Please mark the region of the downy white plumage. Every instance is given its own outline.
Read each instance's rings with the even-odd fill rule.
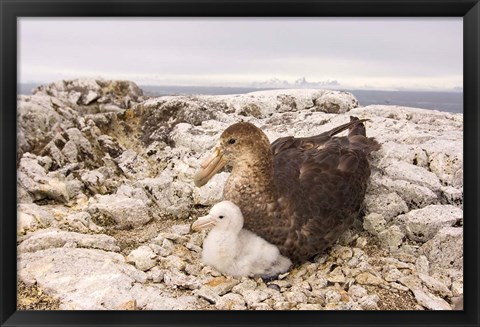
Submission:
[[[291,265],[291,260],[281,255],[277,247],[251,232],[243,228],[243,216],[239,207],[230,201],[223,201],[213,206],[207,216],[201,217],[191,225],[193,230],[200,230],[209,227],[213,227],[203,242],[202,260],[204,264],[212,266],[224,274],[228,274],[236,277],[245,276],[261,276],[264,278],[270,278],[287,271]]]

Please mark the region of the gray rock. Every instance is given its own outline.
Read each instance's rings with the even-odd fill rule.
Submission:
[[[236,285],[232,288],[232,292],[242,294],[246,291],[249,290],[253,290],[257,287],[257,283],[254,281],[256,280],[248,279],[243,280],[243,281]]]
[[[243,297],[246,303],[248,308],[249,308],[254,304],[262,302],[268,298],[268,294],[266,292],[259,290],[245,290],[242,294]]]
[[[48,177],[43,167],[39,165],[34,156],[24,156],[21,160],[17,172],[17,183],[20,189],[23,189],[31,195],[34,200],[51,199],[61,203],[69,202],[70,198],[66,187],[65,182],[52,178]]]
[[[340,302],[341,298],[341,294],[337,291],[333,290],[328,290],[325,294],[325,299],[327,303],[336,303]]]
[[[133,284],[146,282],[146,274],[125,263],[123,256],[119,254],[95,249],[71,248],[52,248],[33,252],[20,253],[18,269],[19,278],[28,285],[36,284],[51,296],[59,298],[62,304],[61,309],[91,310],[106,309],[115,309],[124,303],[132,299],[131,289]]]
[[[384,279],[389,282],[394,282],[404,276],[397,268],[393,268],[389,270],[384,274]]]
[[[421,208],[425,206],[430,204],[437,203],[439,199],[436,193],[428,188],[405,180],[393,180],[387,177],[374,176],[371,181],[372,188],[382,189],[384,188],[388,192],[396,192],[405,202],[410,209]]]
[[[81,173],[80,178],[83,183],[88,190],[93,194],[104,194],[107,192],[107,188],[104,184],[105,180],[105,176],[97,170],[92,170],[94,171],[85,171]]]
[[[130,149],[128,149],[115,159],[119,167],[125,175],[129,178],[133,178],[138,179],[145,178],[149,177],[150,173],[150,168],[148,162],[134,151]]]
[[[212,291],[215,295],[221,296],[231,291],[233,287],[240,283],[237,279],[221,276],[219,277],[215,277],[209,280],[202,287],[202,289],[208,289]]]
[[[164,171],[156,178],[149,178],[139,181],[139,184],[150,193],[155,201],[158,211],[158,215],[163,216],[181,218],[188,218],[190,215],[190,210],[192,205],[191,198],[192,190],[193,186],[189,183],[174,181],[170,171]]]
[[[420,255],[417,259],[415,263],[415,266],[418,273],[428,274],[429,272],[429,263],[427,257],[424,255]]]
[[[120,249],[117,244],[117,241],[113,237],[103,234],[93,235],[62,231],[55,228],[48,228],[27,234],[22,242],[18,247],[18,252],[35,252],[51,248],[57,248],[62,247],[68,244],[76,244],[77,247],[100,249],[108,251],[119,251]]]
[[[150,215],[145,203],[141,200],[132,198],[122,195],[118,195],[101,195],[96,198],[97,202],[91,203],[88,207],[88,211],[91,215],[95,223],[102,226],[116,225],[120,228],[133,227],[133,228],[141,226],[150,221],[152,217]]]
[[[429,259],[430,267],[451,268],[461,270],[463,269],[463,228],[459,227],[442,227],[434,237],[423,245],[419,250],[420,253],[425,255]]]
[[[449,310],[453,309],[451,307],[446,301],[439,297],[432,294],[426,292],[420,289],[416,289],[412,291],[414,295],[419,304],[428,309],[433,310]]]
[[[416,210],[413,210],[406,214],[406,229],[408,237],[413,240],[421,242],[425,242],[433,238],[438,231],[443,227],[452,226],[454,225],[463,219],[463,210],[450,205],[431,205],[424,208]]]
[[[47,210],[33,203],[21,203],[17,205],[17,234],[23,234],[34,231],[40,228],[52,227],[56,225],[56,221],[53,215]]]
[[[242,310],[246,309],[246,305],[245,302],[241,296],[237,294],[232,293],[228,293],[223,296],[219,297],[216,303],[215,308],[219,310]]]
[[[157,266],[154,266],[146,272],[148,277],[148,279],[152,280],[152,282],[156,283],[160,283],[162,282],[164,277],[165,271],[161,269]]]
[[[372,274],[367,272],[363,272],[358,275],[357,275],[355,279],[358,284],[365,285],[380,285],[385,284],[385,281],[383,279]]]
[[[165,284],[175,289],[182,289],[193,290],[197,289],[201,287],[201,283],[193,276],[189,276],[177,270],[172,269],[165,272],[164,276],[164,280]]]
[[[380,232],[385,229],[386,222],[382,215],[375,213],[371,213],[364,217],[363,226],[363,228],[369,232],[374,235],[376,235]]]
[[[91,216],[87,212],[81,211],[83,212],[79,212],[70,214],[65,218],[64,223],[69,226],[72,227],[81,232],[86,232],[90,231],[97,232],[102,232],[104,229],[93,222]]]
[[[380,215],[388,222],[393,218],[402,213],[408,212],[408,208],[404,200],[395,192],[392,192],[381,196],[375,195],[366,195],[365,202],[366,207],[369,213],[376,213]]]
[[[391,250],[395,250],[399,248],[402,243],[405,236],[398,226],[394,225],[393,225],[388,228],[388,229],[381,231],[378,235],[379,238],[382,243],[383,246]]]
[[[452,293],[443,282],[436,279],[426,274],[420,273],[418,275],[423,284],[431,291],[443,297],[452,297]]]
[[[169,255],[164,258],[161,258],[160,261],[162,265],[166,269],[175,269],[181,271],[185,269],[186,265],[185,261],[183,260],[179,257],[175,255]]]
[[[394,180],[402,180],[410,182],[427,188],[435,192],[441,189],[441,185],[439,179],[435,174],[430,172],[426,169],[422,167],[417,166],[401,161],[395,161],[391,161],[385,162],[386,165],[385,170],[386,174],[390,176]]]
[[[23,153],[31,152],[37,149],[39,144],[47,144],[55,135],[59,130],[74,126],[71,119],[76,117],[76,113],[68,108],[68,103],[57,99],[51,96],[46,95],[28,96],[19,96],[17,102],[17,130],[18,156],[21,157]],[[55,110],[58,105],[64,110]]]
[[[379,296],[375,294],[371,294],[373,295],[367,295],[363,297],[358,300],[359,305],[365,310],[374,310],[378,309],[378,304],[377,304],[379,300]]]
[[[289,292],[285,292],[284,296],[288,302],[298,304],[303,304],[307,303],[308,297],[307,299],[307,295],[303,292],[301,292],[287,291]]]
[[[154,267],[157,263],[156,259],[156,255],[149,246],[141,246],[136,249],[132,250],[126,258],[126,263],[133,263],[137,269],[142,271],[146,271]]]
[[[368,294],[366,289],[363,287],[355,284],[351,286],[348,291],[349,295],[353,297],[355,299],[359,299],[367,295]]]
[[[345,277],[342,271],[342,268],[340,267],[336,267],[332,272],[328,274],[327,279],[329,282],[334,283],[344,283],[345,281]]]

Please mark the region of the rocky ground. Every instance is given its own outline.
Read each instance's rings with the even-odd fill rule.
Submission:
[[[282,90],[223,96],[188,96],[147,98],[134,83],[126,81],[72,80],[38,87],[32,96],[18,96],[18,155],[17,159],[18,209],[18,309],[114,309],[137,310],[170,309],[301,310],[443,310],[460,309],[463,296],[463,115],[394,106],[360,106],[350,93],[324,90]],[[202,158],[213,147],[222,131],[238,120],[250,121],[264,130],[271,141],[286,135],[304,136],[316,134],[348,121],[350,115],[371,119],[366,124],[368,135],[376,137],[383,148],[372,155],[372,175],[362,214],[351,228],[326,252],[268,283],[258,278],[235,278],[224,276],[199,261],[204,232],[191,234],[188,226],[221,198],[222,186],[229,172],[220,173],[201,189],[193,185],[192,178]]]

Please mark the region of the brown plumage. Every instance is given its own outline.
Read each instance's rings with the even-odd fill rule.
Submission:
[[[270,144],[265,134],[252,124],[243,122],[232,125],[223,132],[213,155],[204,162],[194,178],[196,186],[202,186],[217,172],[227,164],[233,168],[224,188],[224,198],[233,202],[240,207],[245,220],[244,227],[279,247],[281,253],[297,263],[304,261],[321,252],[338,239],[343,232],[350,227],[361,208],[370,172],[370,166],[366,156],[372,151],[378,150],[380,146],[374,139],[366,137],[364,121],[350,116],[351,121],[319,135],[305,138],[283,137]],[[348,129],[348,136],[336,137],[335,135]]]

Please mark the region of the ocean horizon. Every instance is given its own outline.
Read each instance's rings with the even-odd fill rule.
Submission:
[[[435,110],[454,113],[463,113],[463,92],[414,91],[396,91],[374,90],[352,90],[346,89],[340,91],[346,91],[351,93],[357,98],[360,106],[377,105],[394,105]],[[138,84],[147,96],[162,96],[185,95],[216,95],[243,94],[257,91],[270,90],[280,90],[276,88],[231,87],[193,86],[167,86],[145,85]],[[19,94],[30,95],[33,89],[43,83],[25,83],[18,86]]]

